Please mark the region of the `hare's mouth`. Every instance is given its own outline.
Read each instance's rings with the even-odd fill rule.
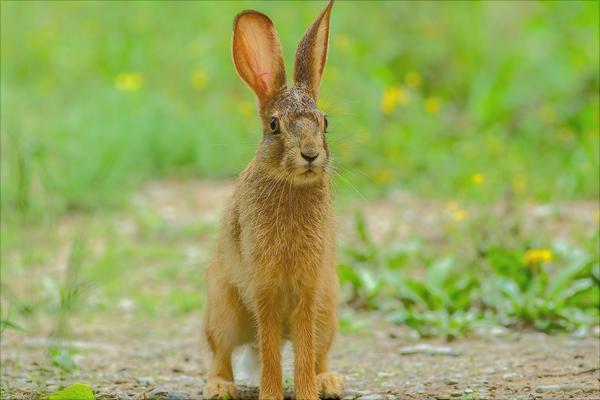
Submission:
[[[307,177],[311,177],[317,175],[318,171],[317,173],[316,167],[312,166],[307,166],[301,174],[302,175]]]
[[[301,169],[297,172],[296,179],[300,179],[299,180],[298,182],[305,183],[311,182],[316,180],[319,178],[320,174],[319,168],[315,166],[308,166],[306,167]]]

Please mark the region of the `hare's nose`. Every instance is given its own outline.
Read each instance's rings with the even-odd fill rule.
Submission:
[[[317,153],[313,156],[308,155],[302,152],[301,151],[301,155],[306,161],[310,162],[309,163],[313,161],[318,157],[318,153]]]

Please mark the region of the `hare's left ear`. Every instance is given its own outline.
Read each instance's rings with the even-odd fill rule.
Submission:
[[[324,70],[326,62],[329,38],[330,14],[334,0],[330,0],[326,7],[305,33],[299,44],[296,52],[295,69],[294,79],[296,84],[308,88],[311,93],[314,100],[317,100],[321,80]]]

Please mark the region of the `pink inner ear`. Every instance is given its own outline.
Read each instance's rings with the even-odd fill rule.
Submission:
[[[276,56],[273,51],[274,42],[270,31],[266,28],[250,21],[242,26],[244,34],[244,42],[249,59],[248,61],[254,80],[259,87],[260,85],[260,90],[266,93],[269,92],[274,62]]]
[[[236,17],[233,42],[233,56],[235,65],[240,76],[254,91],[261,102],[267,101],[269,95],[281,86],[285,85],[285,74],[279,40],[274,27],[268,17],[263,14],[253,11],[247,11]]]

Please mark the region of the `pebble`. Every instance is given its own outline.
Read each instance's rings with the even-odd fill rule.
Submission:
[[[539,393],[554,392],[563,392],[584,389],[584,387],[580,385],[570,384],[560,384],[556,385],[545,385],[539,386],[535,388],[535,392]]]
[[[137,379],[136,377],[136,382],[141,386],[149,386],[153,384],[154,382],[153,378],[149,377],[138,377]]]
[[[414,386],[409,390],[412,392],[416,394],[421,394],[425,393],[425,388],[423,384],[418,384]]]
[[[520,376],[516,373],[508,373],[502,375],[502,379],[507,380],[505,381],[511,382],[517,379]]]
[[[370,393],[368,391],[360,390],[349,389],[345,391],[345,394],[349,396],[357,397],[367,395]]]
[[[46,387],[46,391],[51,394],[60,390],[61,390],[61,386],[59,385],[47,385]]]
[[[448,385],[454,385],[459,383],[459,380],[455,378],[447,378],[444,382]]]
[[[166,390],[168,389],[157,387],[159,388],[155,388],[148,393],[149,397],[149,400],[190,400],[190,398],[187,394],[180,392]]]
[[[357,400],[387,400],[387,396],[381,394],[373,393],[374,394],[370,394],[359,397]]]
[[[413,346],[402,347],[398,352],[403,355],[422,354],[433,355],[456,356],[460,355],[461,353],[447,346],[432,346],[424,343]]]

